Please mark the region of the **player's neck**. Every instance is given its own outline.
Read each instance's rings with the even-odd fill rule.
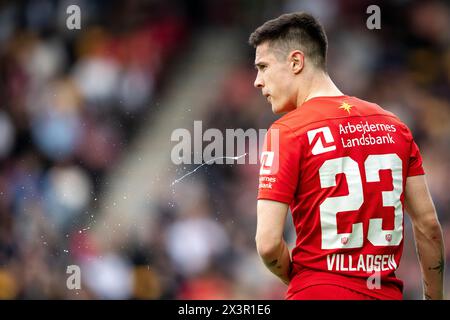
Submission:
[[[302,97],[298,97],[300,101],[297,101],[297,106],[299,106],[306,101],[316,97],[339,96],[344,95],[334,83],[331,79],[328,74],[324,73],[316,73],[312,78],[310,82],[309,90],[308,90],[307,94]]]

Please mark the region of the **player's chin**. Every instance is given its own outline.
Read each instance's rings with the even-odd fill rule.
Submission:
[[[271,105],[272,111],[274,114],[278,114],[282,113],[282,112],[281,108],[274,103],[272,101]]]
[[[279,105],[272,103],[272,112],[275,114],[281,114],[286,112],[283,107],[279,106]]]

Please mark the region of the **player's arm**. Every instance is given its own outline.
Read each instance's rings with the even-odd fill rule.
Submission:
[[[284,203],[270,200],[258,200],[257,207],[257,219],[256,244],[258,253],[268,269],[282,280],[285,284],[289,284],[289,276],[291,265],[291,259],[288,247],[283,237],[283,232],[288,209],[288,205]]]
[[[445,266],[443,237],[441,227],[439,223],[434,205],[430,195],[424,175],[407,177],[405,192],[405,199],[406,209],[412,221],[417,253],[421,268],[423,280],[424,299],[443,299],[444,295],[443,291],[444,271]]]

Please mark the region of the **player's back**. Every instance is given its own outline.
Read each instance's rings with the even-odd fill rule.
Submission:
[[[372,294],[380,298],[398,298],[402,282],[396,279],[394,273],[399,264],[403,245],[403,191],[407,175],[422,174],[421,161],[408,128],[395,116],[377,105],[349,96],[313,98],[275,122],[271,129],[280,129],[280,159],[277,183],[282,183],[284,179],[290,179],[293,195],[289,201],[297,234],[297,243],[293,251],[294,277],[287,295],[308,285],[321,284],[344,284],[359,291]],[[366,279],[370,276],[379,277],[384,290],[368,290]],[[290,167],[290,178],[283,177],[285,163]],[[260,198],[264,198],[264,192],[260,190]],[[419,158],[414,164],[416,153]]]

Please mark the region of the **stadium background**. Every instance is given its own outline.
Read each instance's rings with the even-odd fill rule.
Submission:
[[[329,73],[345,93],[373,101],[396,113],[412,130],[423,155],[430,187],[444,232],[448,258],[450,254],[450,195],[449,191],[450,169],[450,6],[444,2],[398,0],[390,2],[301,0],[268,1],[208,0],[182,1],[70,1],[0,1],[0,299],[282,299],[285,288],[262,265],[256,253],[254,242],[257,177],[257,165],[219,165],[205,166],[175,186],[170,183],[196,166],[171,164],[170,153],[175,143],[170,141],[171,132],[178,127],[193,130],[193,120],[203,120],[203,128],[246,128],[266,129],[275,118],[267,103],[254,88],[253,49],[247,46],[248,35],[257,25],[284,12],[304,9],[319,17],[327,31],[329,39]],[[411,225],[405,218],[405,249],[398,276],[405,281],[405,299],[421,299],[421,277],[412,239]],[[366,7],[377,3],[381,9],[381,30],[366,29]],[[75,3],[81,7],[81,30],[68,30],[66,7]],[[68,265],[80,265],[82,280],[80,291],[66,288]],[[293,242],[292,225],[287,225],[285,236]],[[447,299],[450,293],[450,279],[447,268],[446,287]]]

